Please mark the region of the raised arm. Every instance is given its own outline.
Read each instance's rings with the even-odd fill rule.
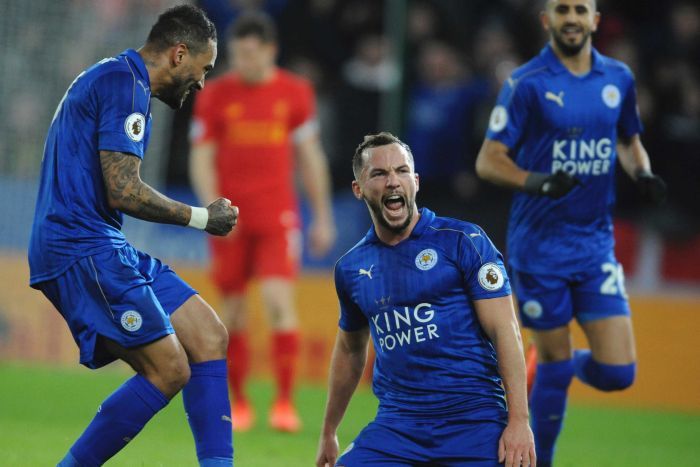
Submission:
[[[324,419],[320,437],[318,452],[316,462],[316,467],[333,467],[338,457],[339,447],[336,432],[351,398],[362,376],[367,358],[369,335],[369,326],[358,331],[350,332],[339,330],[331,359],[328,396]]]
[[[499,442],[499,462],[504,462],[507,467],[521,465],[521,458],[523,466],[536,465],[534,437],[529,425],[529,415],[527,402],[525,362],[519,328],[513,307],[512,296],[508,296],[474,301],[477,315],[482,328],[493,344],[496,350],[500,375],[503,381],[508,405],[508,423]]]
[[[214,235],[226,235],[235,225],[238,214],[237,208],[231,205],[229,201],[221,198],[212,203],[206,208],[195,208],[167,197],[141,180],[140,175],[140,169],[141,159],[131,154],[109,151],[100,151],[100,157],[107,198],[110,207],[121,211],[133,217],[148,221],[161,223],[195,227],[206,231]]]
[[[296,143],[297,158],[303,186],[310,203],[313,212],[313,216],[309,231],[309,245],[311,254],[318,257],[325,254],[332,246],[335,240],[336,233],[331,206],[331,192],[328,162],[317,135],[313,134]]]

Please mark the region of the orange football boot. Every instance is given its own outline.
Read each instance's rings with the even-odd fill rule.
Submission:
[[[301,421],[295,408],[291,401],[287,400],[276,400],[270,411],[269,418],[269,423],[272,428],[278,431],[292,433],[300,432],[301,426]]]
[[[251,429],[255,420],[255,414],[252,405],[247,401],[242,402],[237,402],[232,404],[231,409],[233,430],[236,432],[245,432]]]

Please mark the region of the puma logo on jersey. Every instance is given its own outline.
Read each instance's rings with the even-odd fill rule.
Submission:
[[[562,91],[555,95],[555,94],[549,91],[548,90],[545,94],[545,98],[552,101],[557,103],[560,107],[564,108],[563,95],[564,97],[564,92]]]
[[[359,274],[361,275],[365,275],[371,279],[372,279],[372,273],[373,265],[371,265],[368,270],[361,268],[359,270]]]
[[[471,233],[470,232],[469,237],[473,238],[477,237],[482,235],[479,233]]]

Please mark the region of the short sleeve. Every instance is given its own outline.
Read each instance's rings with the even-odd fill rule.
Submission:
[[[634,77],[630,73],[629,78],[629,84],[622,103],[620,117],[618,123],[618,133],[622,136],[628,138],[641,133],[643,130],[643,126],[640,119],[639,110],[637,103],[637,97]]]
[[[334,271],[336,292],[339,300],[340,310],[339,327],[343,330],[349,332],[357,331],[369,325],[366,317],[359,308],[351,299],[344,284],[342,269],[337,263]]]
[[[477,228],[473,233],[466,232],[467,241],[463,245],[460,257],[460,263],[463,273],[464,286],[472,300],[495,298],[510,295],[511,289],[501,253],[495,247],[483,230]]]
[[[504,84],[498,96],[496,104],[491,113],[487,130],[486,138],[500,142],[510,148],[514,148],[522,136],[528,118],[529,108],[527,100],[527,91],[526,86],[517,79],[511,77]]]
[[[150,114],[149,110],[150,94],[139,84],[131,73],[124,71],[113,71],[105,74],[95,81],[93,91],[94,97],[98,104],[98,150],[113,151],[128,153],[143,158],[146,143],[148,139],[146,135],[150,128]]]
[[[309,134],[318,132],[318,123],[316,119],[316,106],[315,95],[312,86],[307,81],[301,81],[294,94],[294,105],[290,117],[289,127],[294,141],[297,142],[304,140]]]
[[[221,107],[219,102],[217,106],[217,96],[221,95],[217,91],[218,87],[211,85],[196,94],[192,121],[190,131],[190,139],[192,143],[201,143],[209,141],[218,141],[220,138],[222,125],[220,115],[217,109]]]

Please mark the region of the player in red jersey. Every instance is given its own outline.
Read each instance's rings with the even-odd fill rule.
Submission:
[[[195,104],[193,131],[193,150],[190,163],[191,181],[200,201],[212,200],[222,196],[235,201],[241,212],[241,219],[236,233],[225,240],[211,242],[213,280],[223,297],[223,318],[229,330],[229,380],[233,394],[233,422],[235,430],[244,431],[253,426],[254,414],[244,391],[249,359],[245,297],[246,286],[254,276],[259,279],[264,302],[272,330],[272,357],[277,386],[277,396],[270,412],[269,423],[276,430],[295,432],[300,428],[300,421],[292,402],[292,391],[299,346],[298,326],[293,294],[293,283],[298,270],[301,246],[300,223],[294,183],[295,166],[299,168],[301,179],[313,212],[313,219],[308,232],[309,247],[312,254],[321,255],[327,252],[336,238],[330,203],[330,185],[327,161],[319,141],[314,92],[305,79],[275,66],[277,50],[275,26],[270,18],[260,13],[248,13],[239,17],[230,30],[228,43],[232,56],[232,71],[212,81],[199,95]]]

